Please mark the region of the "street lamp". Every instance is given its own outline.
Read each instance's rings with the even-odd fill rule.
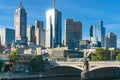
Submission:
[[[91,46],[92,52],[91,50],[92,55],[91,58],[93,58],[93,56],[94,44],[91,44]]]

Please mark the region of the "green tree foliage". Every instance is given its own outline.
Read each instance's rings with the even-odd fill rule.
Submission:
[[[0,59],[0,71],[2,71],[2,68],[6,67],[5,66],[5,62],[4,61]]]
[[[36,55],[32,57],[30,62],[29,65],[29,70],[33,72],[39,72],[43,70],[44,65],[44,61],[42,55]]]
[[[119,61],[120,61],[120,52],[118,55],[117,53],[116,60]]]
[[[118,60],[118,57],[120,53],[120,49],[116,49],[118,50],[113,50],[111,51],[112,55],[112,60]]]
[[[11,52],[8,56],[9,59],[11,64],[14,64],[15,62],[19,57],[17,53],[15,52],[17,51],[11,51]]]
[[[92,60],[95,61],[103,61],[110,60],[110,51],[106,49],[104,49],[100,48],[96,50],[94,54],[93,52]]]
[[[15,62],[16,58],[17,60],[19,56],[18,55],[16,52],[17,51],[11,51],[11,52],[8,56],[11,62]]]

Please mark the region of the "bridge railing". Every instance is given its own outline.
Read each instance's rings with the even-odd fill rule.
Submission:
[[[89,68],[90,70],[103,67],[120,67],[120,61],[89,61]],[[66,61],[68,62],[62,62],[58,61],[54,62],[56,61],[50,61],[49,69],[50,68],[58,66],[69,66],[79,68],[82,70],[83,70],[84,66],[84,62],[79,61],[75,62],[72,62],[68,61],[70,62]]]

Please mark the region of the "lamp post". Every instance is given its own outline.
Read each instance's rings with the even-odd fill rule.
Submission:
[[[112,60],[112,50],[110,51],[111,53],[111,62]]]
[[[94,44],[91,44],[91,46],[92,52],[91,50],[92,55],[91,58],[93,58],[93,56]]]

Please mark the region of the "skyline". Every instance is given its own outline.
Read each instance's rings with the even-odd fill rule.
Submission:
[[[118,39],[118,47],[120,47],[120,28],[119,30],[120,22],[120,9],[119,11],[120,4],[119,6],[120,1],[119,0],[113,1],[115,0],[92,0],[92,2],[89,0],[75,0],[74,2],[69,0],[56,0],[56,5],[55,5],[58,10],[62,12],[62,27],[64,30],[64,23],[65,19],[66,19],[70,18],[76,20],[74,21],[78,21],[82,22],[83,34],[83,39],[89,39],[89,29],[91,24],[95,24],[97,20],[102,20],[105,28],[106,28],[106,34],[107,36],[108,32],[112,32],[117,35]],[[44,27],[46,27],[45,22],[46,24],[46,11],[51,8],[52,8],[52,0],[34,0],[28,1],[30,0],[22,0],[23,4],[23,6],[26,10],[28,16],[27,17],[27,25],[34,25],[35,20],[39,20],[44,21]],[[10,0],[12,1],[8,3],[8,0],[1,0],[0,3],[1,6],[0,7],[1,14],[0,15],[0,28],[2,27],[13,28],[14,22],[14,14],[15,10],[19,7],[20,1],[21,0]],[[63,29],[62,33],[64,31]],[[87,34],[86,32],[87,30]],[[34,4],[36,5],[33,5]]]

